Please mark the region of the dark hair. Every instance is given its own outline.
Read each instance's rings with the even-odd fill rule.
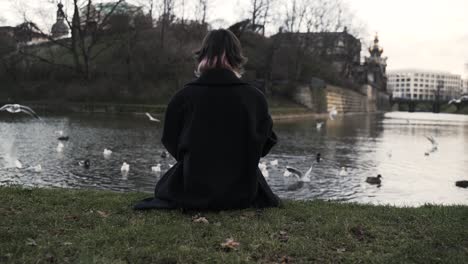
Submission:
[[[208,33],[203,40],[201,48],[195,54],[198,66],[195,72],[198,77],[204,70],[211,68],[227,68],[234,71],[239,75],[243,73],[243,65],[247,62],[247,58],[243,56],[240,41],[230,30],[222,29],[213,30]]]

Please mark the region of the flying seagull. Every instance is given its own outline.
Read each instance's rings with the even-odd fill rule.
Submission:
[[[332,106],[332,108],[329,112],[329,116],[330,120],[334,120],[338,113],[336,107],[334,106]]]
[[[316,128],[317,130],[321,130],[322,126],[323,126],[324,122],[317,122],[316,124]]]
[[[37,119],[40,119],[40,117],[30,108],[29,107],[17,104],[7,104],[0,108],[0,111],[7,111],[11,113],[18,113],[22,112],[27,114]]]
[[[147,117],[148,117],[150,121],[156,122],[160,122],[160,120],[155,118],[148,113],[145,113]]]
[[[310,177],[313,167],[313,166],[310,167],[304,175],[300,170],[292,167],[287,166],[289,167],[286,167],[286,171],[290,173],[287,173],[285,172],[284,176],[287,177],[292,174],[299,178],[299,181],[304,182],[311,182]],[[286,176],[287,174],[288,176]]]

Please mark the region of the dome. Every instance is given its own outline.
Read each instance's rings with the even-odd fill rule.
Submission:
[[[68,35],[69,31],[69,29],[68,27],[63,20],[59,20],[52,26],[52,30],[51,30],[53,38],[54,37],[60,37],[64,35]]]

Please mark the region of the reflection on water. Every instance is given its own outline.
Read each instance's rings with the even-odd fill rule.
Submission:
[[[272,166],[268,163],[269,176],[268,181],[276,193],[283,197],[298,199],[328,199],[369,203],[387,203],[401,205],[419,205],[424,203],[453,204],[468,204],[468,190],[455,187],[454,181],[468,179],[468,116],[395,112],[384,115],[353,115],[340,117],[333,121],[327,120],[320,132],[316,128],[316,119],[298,120],[275,123],[275,129],[281,141],[264,161],[279,160],[279,166]],[[75,115],[68,117],[45,117],[43,122],[14,116],[3,117],[0,122],[0,184],[14,184],[79,188],[93,188],[126,191],[134,190],[152,192],[155,184],[161,175],[151,171],[151,167],[161,163],[163,172],[175,161],[171,158],[161,158],[162,145],[159,140],[161,136],[161,124],[150,122],[142,116]],[[299,182],[293,177],[282,177],[286,166],[291,166],[305,172],[314,162],[317,153],[321,153],[323,160],[314,166],[310,182],[305,183]],[[57,152],[57,130],[63,130],[65,134],[70,136],[62,152]],[[367,176],[383,175],[383,181],[380,187],[364,183]],[[432,146],[425,136],[433,136],[439,144],[437,151],[428,156],[424,155]],[[127,174],[120,171],[123,162],[130,163],[130,170]],[[86,159],[91,160],[89,169],[77,164]],[[112,156],[104,157],[103,153],[104,147],[113,150]],[[23,163],[23,169],[14,168],[16,158]],[[338,175],[342,167],[348,168],[348,176]],[[42,164],[42,173],[29,168]]]

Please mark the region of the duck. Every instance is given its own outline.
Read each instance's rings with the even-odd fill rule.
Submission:
[[[458,181],[454,184],[458,187],[465,188],[468,188],[468,180],[463,180],[462,181]]]
[[[125,162],[124,161],[121,167],[121,171],[124,172],[129,172],[130,168],[130,165]]]
[[[69,140],[69,136],[61,136],[57,138],[59,139],[57,140],[62,141],[68,141]]]
[[[156,166],[152,166],[151,168],[152,172],[158,173],[161,172],[161,164],[157,164]]]
[[[370,184],[375,184],[380,185],[382,181],[381,179],[382,177],[380,174],[376,177],[368,177],[366,178],[366,182]]]
[[[88,159],[84,159],[86,160],[80,161],[78,162],[79,166],[81,166],[87,169],[90,167],[90,160]]]
[[[272,160],[274,161],[270,161],[270,165],[275,166],[279,165],[278,164],[278,160]]]
[[[321,159],[321,153],[317,153],[316,156],[316,162],[319,163],[320,163]]]

